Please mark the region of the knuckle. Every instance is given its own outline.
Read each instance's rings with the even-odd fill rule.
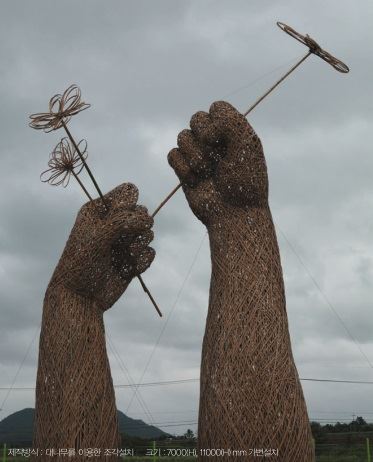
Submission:
[[[222,101],[215,101],[210,105],[209,112],[212,116],[213,115],[218,112],[222,109]]]
[[[153,230],[149,230],[148,232],[147,230],[147,234],[146,239],[149,244],[152,240],[153,241],[154,237],[154,233]]]
[[[221,100],[217,100],[219,101],[216,101],[211,104],[209,112],[215,112],[224,110],[228,110],[233,109],[233,106],[229,103],[225,101]]]
[[[172,167],[174,167],[176,160],[179,155],[177,148],[173,148],[168,154],[167,158],[168,158],[169,165]]]
[[[132,183],[125,183],[121,185],[121,193],[125,195],[133,195],[138,196],[139,191],[136,185]]]
[[[146,206],[142,205],[137,205],[136,207],[136,211],[146,215],[148,214],[148,210]]]
[[[203,128],[209,121],[209,114],[203,111],[198,111],[191,117],[190,122],[190,126],[192,130],[197,130]]]
[[[191,131],[187,129],[183,129],[178,135],[177,139],[177,143],[179,147],[189,140],[190,140],[191,136]]]
[[[149,247],[148,246],[147,251],[148,259],[149,257],[150,261],[153,261],[155,257],[156,253],[154,249],[155,248]]]

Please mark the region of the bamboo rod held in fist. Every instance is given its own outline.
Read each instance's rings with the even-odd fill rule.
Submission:
[[[322,59],[329,64],[336,70],[342,73],[349,73],[349,67],[344,63],[326,51],[322,49],[318,43],[307,34],[304,36],[287,25],[281,22],[277,22],[278,27],[300,42],[308,47],[309,51],[293,66],[272,86],[259,98],[249,108],[244,114],[245,117],[250,113],[274,90],[312,54],[314,54]],[[180,183],[172,190],[160,204],[153,213],[154,217],[165,204],[169,201],[182,185],[182,183]]]

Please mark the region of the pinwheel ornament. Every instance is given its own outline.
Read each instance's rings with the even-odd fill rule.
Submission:
[[[85,168],[93,183],[102,201],[105,210],[108,210],[108,206],[93,174],[86,161],[88,156],[87,149],[87,142],[83,140],[76,142],[68,128],[67,124],[75,114],[76,115],[91,106],[81,100],[81,89],[76,85],[71,85],[62,95],[58,94],[52,97],[49,102],[49,111],[45,113],[37,113],[30,116],[31,122],[29,123],[30,127],[38,130],[42,130],[47,133],[63,127],[68,136],[61,139],[52,152],[48,164],[49,168],[40,174],[41,181],[57,186],[61,185],[65,188],[69,183],[71,176],[74,177],[90,201],[94,201],[79,177],[80,172]],[[139,274],[137,277],[144,291],[148,296],[161,318],[162,314],[157,304],[142,278]]]
[[[309,48],[309,52],[304,56],[292,67],[267,91],[252,105],[249,108],[244,114],[246,116],[255,108],[278,86],[310,56],[313,54],[319,57],[330,65],[339,72],[344,73],[349,73],[349,67],[344,63],[326,51],[322,49],[318,43],[307,34],[303,35],[298,32],[289,26],[281,22],[277,22],[278,27],[301,43]],[[175,193],[182,187],[182,182],[173,189],[159,205],[153,213],[153,218]]]

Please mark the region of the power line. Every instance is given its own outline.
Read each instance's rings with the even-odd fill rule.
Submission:
[[[339,419],[331,418],[333,419],[321,418],[313,417],[308,419],[311,421],[326,422],[348,422],[348,423],[352,422],[356,422],[356,420],[351,419],[353,418],[346,419],[348,418]]]
[[[249,88],[250,87],[264,78],[269,76],[276,72],[277,71],[294,62],[299,60],[303,55],[299,56],[298,54],[298,56],[274,68],[266,73],[261,75],[255,79],[246,84],[242,86],[237,88],[229,93],[226,94],[222,96],[219,96],[219,99],[222,100],[226,98],[234,95],[245,89]]]
[[[164,425],[161,423],[156,424],[158,425],[158,426],[163,428],[168,427],[175,427],[187,425],[197,425],[198,423],[198,421],[191,421],[187,422],[177,423],[172,424],[168,424]],[[144,426],[126,427],[125,426],[125,430],[132,429],[134,430],[142,428],[146,428],[150,427],[146,424],[142,425]]]
[[[185,410],[173,411],[154,411],[153,414],[168,414],[188,414],[192,413],[197,415],[198,413],[198,409],[196,408],[194,409]],[[139,412],[131,413],[132,416],[140,414],[144,414],[140,411]],[[352,412],[348,411],[349,414],[352,414],[350,413]],[[346,412],[347,414],[347,411]]]
[[[362,413],[365,414],[373,414],[373,411],[358,410],[350,411],[352,410],[346,411],[326,411],[314,410],[313,412],[328,414],[346,414],[350,415]]]
[[[122,384],[118,384],[114,385],[114,388],[127,388],[150,387],[160,386],[175,385],[194,383],[199,382],[200,378],[189,378],[187,379],[173,380],[152,382],[142,383]],[[346,380],[332,379],[306,378],[300,378],[301,381],[306,381],[326,383],[336,383],[359,384],[364,384],[373,385],[373,381]],[[0,390],[7,390],[11,389],[15,391],[20,391],[35,390],[35,387],[0,387]]]
[[[158,386],[167,385],[172,385],[189,383],[193,382],[197,382],[200,380],[197,378],[191,378],[189,379],[174,380],[166,381],[151,382],[145,383],[141,383],[137,384],[137,386],[146,387]],[[117,388],[121,388],[128,387],[128,385],[116,385]]]
[[[0,406],[0,411],[4,408],[4,404],[6,403],[9,396],[11,392],[14,388],[14,385],[17,379],[24,364],[33,344],[39,330],[41,326],[41,324],[37,326],[37,327],[30,343],[23,358],[15,375],[12,382],[11,386],[7,388],[8,392]]]
[[[129,383],[133,386],[134,382],[130,374],[128,369],[119,355],[119,354],[114,345],[113,342],[108,334],[107,335],[108,343],[112,351],[118,362],[120,369],[122,370],[126,377]],[[154,421],[153,417],[145,401],[141,395],[139,390],[137,388],[135,393],[138,401],[140,405],[146,414],[149,420],[152,422]]]
[[[140,386],[156,350],[165,331],[172,315],[176,308],[178,302],[188,279],[196,262],[203,244],[206,236],[207,236],[207,232],[205,232],[199,245],[196,253],[195,254],[191,264],[186,275],[178,292],[170,312],[167,317],[158,337],[140,378],[139,385]],[[132,403],[134,398],[134,394],[133,394],[128,406],[127,405],[126,414],[127,414]]]
[[[179,420],[181,419],[177,420],[165,421],[160,421],[154,422],[154,425],[162,425],[175,424],[188,424],[196,421],[194,420],[196,419],[191,420],[189,419],[185,419]],[[147,427],[148,425],[141,421],[142,422],[138,425],[134,424],[130,424],[130,427],[125,426],[127,427],[125,428],[140,428],[138,427],[143,426]]]
[[[338,420],[344,419],[351,420],[351,418],[347,419],[346,415],[350,416],[355,415],[362,416],[370,414],[373,414],[373,411],[358,410],[350,411],[352,410],[344,411],[324,411],[313,409],[315,410],[309,410],[309,413],[326,414],[341,414],[341,419]],[[156,411],[152,414],[167,414],[165,415],[173,414],[177,414],[175,415],[181,414],[183,415],[188,414],[192,414],[197,417],[198,413],[198,409],[191,410],[167,411]],[[140,411],[133,414],[131,414],[132,418],[137,415],[142,415],[146,413]],[[332,418],[326,420],[338,419],[338,417],[334,416]],[[324,415],[323,417],[317,418],[319,420],[322,419],[327,419]]]
[[[343,320],[331,302],[323,291],[313,275],[287,237],[280,227],[276,224],[280,232],[287,243],[289,247],[295,255],[305,270],[319,292],[322,296],[327,305],[331,310],[340,322],[348,335],[355,344],[361,354],[372,369],[373,369],[373,365],[365,353],[362,349],[359,343],[352,334]]]
[[[358,384],[373,384],[373,381],[363,381],[345,380],[325,379],[305,378],[300,378],[300,380],[304,381],[323,382],[341,383]]]
[[[155,422],[155,426],[156,425],[163,428],[166,427],[178,426],[191,425],[198,424],[198,420],[192,419],[194,420],[187,420],[167,421]],[[136,430],[142,428],[149,428],[149,425],[144,422],[141,423],[137,425],[131,424],[129,426],[125,425],[123,427],[123,431],[130,430]]]

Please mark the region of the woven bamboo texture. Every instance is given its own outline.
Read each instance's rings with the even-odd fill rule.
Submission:
[[[103,313],[115,303],[123,293],[132,279],[146,270],[153,260],[155,253],[149,245],[153,237],[151,228],[153,221],[144,207],[137,205],[138,191],[134,185],[123,184],[104,196],[107,208],[103,207],[101,198],[82,206],[64,250],[47,289],[45,297],[40,338],[36,393],[36,412],[33,447],[40,451],[37,461],[66,460],[66,456],[56,456],[51,459],[46,450],[76,449],[77,454],[68,460],[86,460],[91,459],[83,452],[81,456],[78,450],[99,449],[102,455],[95,460],[117,460],[117,455],[104,456],[104,450],[120,448],[120,444],[114,391],[106,349]]]
[[[215,102],[208,113],[199,111],[192,117],[189,130],[183,130],[178,136],[178,146],[169,153],[169,162],[183,184],[183,188],[192,211],[207,226],[211,249],[212,271],[209,306],[203,343],[198,432],[199,460],[256,461],[255,450],[279,451],[277,455],[265,459],[287,462],[310,462],[314,460],[311,432],[304,397],[292,353],[288,327],[282,269],[277,241],[268,201],[268,183],[266,163],[260,140],[243,115],[226,102]],[[208,454],[211,449],[247,451],[247,456],[227,454],[215,459]]]

